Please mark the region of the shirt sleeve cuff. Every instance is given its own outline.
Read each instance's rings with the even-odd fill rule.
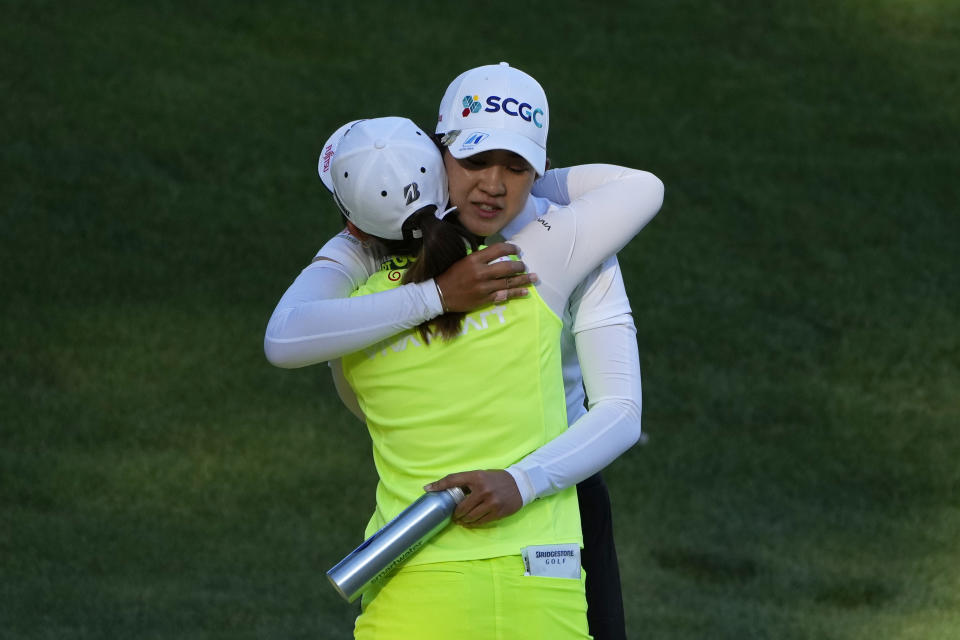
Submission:
[[[552,485],[546,472],[540,466],[532,466],[529,468],[521,468],[518,463],[507,468],[506,470],[514,479],[523,500],[523,505],[525,506],[536,499],[552,493]]]
[[[420,287],[421,294],[426,305],[431,314],[431,318],[436,317],[444,313],[442,304],[437,286],[434,279],[430,279],[421,283],[417,283],[416,286]]]
[[[522,498],[522,503],[524,507],[535,499],[535,494],[532,486],[525,472],[514,465],[505,469],[514,479]]]

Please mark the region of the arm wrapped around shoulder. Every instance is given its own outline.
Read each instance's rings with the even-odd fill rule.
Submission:
[[[567,431],[507,469],[515,477],[525,505],[536,498],[548,495],[574,485],[604,468],[639,441],[641,433],[642,392],[639,360],[634,329],[631,323],[605,326],[580,332],[575,336],[589,402],[589,411],[573,424]]]

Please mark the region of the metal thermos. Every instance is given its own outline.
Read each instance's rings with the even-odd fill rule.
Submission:
[[[453,511],[466,495],[461,488],[456,487],[446,490],[426,493],[364,542],[326,573],[334,587],[348,602],[352,602],[374,583],[383,579],[451,521]]]

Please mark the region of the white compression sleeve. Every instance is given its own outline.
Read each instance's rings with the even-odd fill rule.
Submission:
[[[566,431],[507,469],[515,479],[525,505],[533,500],[570,487],[602,469],[638,441],[641,431],[642,389],[640,367],[632,325],[619,324],[600,327],[577,333],[576,340],[590,405],[588,411]]]
[[[636,442],[640,435],[642,403],[639,360],[632,317],[622,312],[619,323],[591,316],[588,309],[579,309],[580,323],[575,339],[590,405],[589,410],[565,432],[507,469],[514,478],[525,505],[534,499],[573,485],[603,468]],[[554,209],[512,238],[523,250],[523,257],[530,268],[541,274],[540,294],[554,310],[561,309],[570,294],[602,258],[623,246],[612,246],[606,236],[620,234],[628,239],[639,230],[659,211],[663,196],[663,184],[652,174],[606,165],[594,165],[563,170],[569,194],[574,200],[568,207]],[[568,251],[557,251],[557,243],[565,240]],[[610,284],[622,286],[618,270]],[[555,185],[554,196],[561,189]]]
[[[633,325],[630,306],[618,261],[615,255],[606,260],[583,281],[575,289],[568,303],[571,324],[570,330],[574,333],[609,324],[621,324],[625,317],[628,324]]]
[[[571,197],[569,192],[567,174],[570,168],[564,168],[560,169],[552,169],[547,171],[544,176],[539,179],[534,183],[531,194],[536,197],[545,199],[559,205],[565,205],[570,203]]]
[[[510,238],[523,251],[521,256],[528,268],[541,276],[537,290],[546,303],[560,316],[570,294],[581,281],[604,260],[618,251],[656,215],[663,201],[663,183],[651,173],[610,165],[583,165],[566,170],[570,195],[575,198],[568,206],[551,207],[549,211]]]
[[[273,313],[266,330],[264,348],[267,359],[278,367],[295,368],[330,360],[358,350],[413,327],[442,313],[442,306],[433,280],[405,285],[374,295],[349,298],[357,284],[341,263],[320,259],[306,267],[284,294]]]
[[[547,170],[545,175],[535,182],[531,192],[533,196],[546,199],[558,205],[566,205],[590,191],[606,184],[620,179],[621,174],[609,171],[614,165],[593,164]]]

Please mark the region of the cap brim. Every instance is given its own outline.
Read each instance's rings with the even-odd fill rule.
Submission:
[[[546,150],[527,137],[513,132],[495,129],[478,128],[480,129],[463,129],[447,147],[453,158],[461,159],[490,150],[505,150],[513,152],[524,158],[534,169],[538,176],[542,176],[546,168]]]
[[[340,141],[349,129],[362,120],[354,120],[343,125],[336,130],[327,140],[324,145],[318,161],[318,173],[322,182],[327,189],[333,194],[334,188],[330,171],[332,165],[332,161]]]

